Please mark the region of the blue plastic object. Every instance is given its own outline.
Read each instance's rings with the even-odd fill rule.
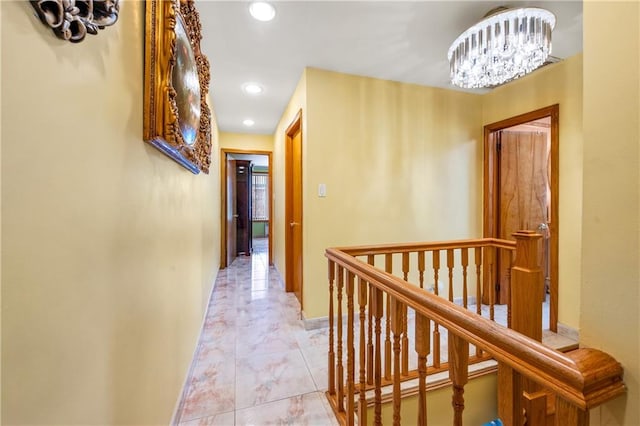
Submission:
[[[503,424],[501,420],[500,419],[496,419],[485,424],[481,426],[503,426]]]

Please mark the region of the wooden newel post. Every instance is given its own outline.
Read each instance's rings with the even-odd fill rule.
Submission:
[[[513,234],[516,241],[516,260],[511,272],[510,294],[511,298],[511,328],[525,335],[538,341],[542,341],[542,304],[544,289],[543,275],[540,268],[539,251],[539,244],[542,236],[533,231],[519,231]]]
[[[540,267],[538,246],[542,236],[532,231],[523,230],[512,234],[516,240],[516,257],[514,265],[511,270],[510,295],[511,328],[537,341],[542,341],[542,301],[544,289],[543,275]],[[520,426],[523,422],[523,391],[534,393],[538,389],[535,384],[523,378],[514,369],[499,363],[498,370],[498,414],[506,426]]]
[[[578,387],[582,392],[577,402],[565,399],[559,395],[556,396],[555,426],[589,426],[589,410],[615,398],[627,391],[622,379],[623,371],[621,364],[608,354],[596,349],[586,348],[581,348],[565,354],[575,362],[581,380]]]

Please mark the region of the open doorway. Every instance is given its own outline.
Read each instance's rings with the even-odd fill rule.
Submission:
[[[513,240],[512,234],[519,230],[532,230],[544,236],[539,248],[540,265],[545,281],[545,293],[549,303],[548,325],[551,331],[557,332],[558,310],[558,221],[559,180],[558,176],[559,108],[557,104],[485,126],[484,133],[484,236]],[[483,292],[488,295],[492,291],[494,299],[500,303],[508,303],[510,297],[509,270],[511,259],[497,258],[495,268],[495,282],[488,282]]]
[[[268,255],[268,263],[272,264],[272,159],[272,154],[268,151],[257,151],[222,149],[221,162],[221,253],[220,263],[222,268],[229,266],[239,256],[248,256],[259,253]]]

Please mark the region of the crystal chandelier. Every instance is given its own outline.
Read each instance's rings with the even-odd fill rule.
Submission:
[[[531,72],[543,64],[551,52],[551,35],[556,19],[552,12],[539,8],[521,8],[513,9],[499,8],[490,11],[483,20],[465,31],[454,41],[448,51],[452,84],[465,88],[478,88],[495,86],[517,78]]]

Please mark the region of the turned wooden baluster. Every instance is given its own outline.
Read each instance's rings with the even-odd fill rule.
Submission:
[[[468,248],[461,248],[461,260],[463,279],[463,305],[466,309],[468,306],[468,292],[467,273],[468,263],[469,265],[468,256]]]
[[[453,274],[454,264],[454,253],[453,249],[447,249],[447,259],[448,277],[448,281],[449,285],[448,290],[448,298],[450,302],[453,302],[454,298]]]
[[[510,287],[512,287],[512,269],[515,265],[514,266],[515,259],[514,261],[515,252],[510,251],[509,262],[509,266],[507,272],[506,271],[507,280],[510,284]],[[508,304],[507,302],[507,327],[512,329],[512,308],[511,297]]]
[[[427,360],[430,350],[430,320],[417,312],[415,313],[415,349],[418,355],[418,371],[419,375],[418,380],[419,387],[418,402],[418,426],[427,426],[427,395],[426,388],[427,366]]]
[[[375,351],[374,360],[374,377],[375,396],[374,398],[375,409],[374,425],[382,425],[381,415],[382,411],[382,399],[381,395],[382,379],[382,364],[381,341],[381,320],[384,314],[383,301],[383,293],[381,290],[371,286],[372,301],[370,309],[374,318],[375,328],[375,343],[374,347]]]
[[[401,405],[401,359],[400,361],[401,353],[401,335],[403,331],[403,322],[402,318],[404,307],[402,303],[398,301],[395,297],[391,297],[391,308],[390,312],[391,316],[391,326],[393,334],[393,351],[394,355],[393,360],[394,367],[393,376],[393,426],[400,426],[401,417],[400,413]]]
[[[409,368],[409,351],[408,328],[408,307],[403,304],[402,321],[402,372],[403,376],[407,376]],[[407,252],[402,254],[403,264],[403,271],[404,281],[408,283],[408,277],[410,266],[410,260],[409,255],[411,254]]]
[[[329,341],[328,364],[328,393],[335,396],[335,364],[334,341],[334,295],[335,265],[334,261],[329,261],[328,264],[329,286]]]
[[[434,321],[433,342],[433,365],[436,369],[440,367],[440,339],[439,324]],[[434,250],[432,254],[434,275],[434,294],[439,296],[438,281],[439,277],[440,261],[440,254],[439,250]]]
[[[476,313],[481,316],[482,313],[482,283],[481,279],[482,275],[482,247],[476,247],[474,250],[475,257],[476,277]],[[476,356],[481,357],[482,353],[481,349],[476,345]]]
[[[337,274],[337,375],[336,379],[338,412],[344,412],[344,372],[342,358],[343,360],[343,352],[342,354],[343,345],[342,322],[343,324],[342,309],[342,292],[344,284],[344,268],[338,265]]]
[[[367,351],[367,384],[372,386],[373,382],[374,349],[373,342],[373,316],[372,309],[368,309],[368,328]],[[368,255],[367,259],[367,263],[373,266],[375,262],[374,255]],[[373,306],[373,292],[369,291],[370,302],[368,306]]]
[[[418,262],[419,278],[419,282],[420,288],[424,288],[424,283],[425,261],[425,253],[424,251],[420,251],[419,253],[418,251]]]
[[[464,408],[464,387],[468,380],[468,368],[469,344],[463,339],[450,332],[448,333],[449,373],[449,377],[452,382],[453,386],[452,405],[454,409],[454,426],[462,426],[462,416]]]
[[[385,360],[384,365],[385,376],[386,381],[391,379],[391,362],[392,358],[391,335],[391,330],[390,307],[391,305],[390,300],[390,296],[391,295],[387,294],[386,302],[387,308],[386,324],[385,345]],[[392,257],[393,255],[389,253],[385,255],[385,271],[392,274],[393,270],[393,263]]]
[[[406,252],[402,253],[402,265],[403,277],[404,281],[408,282],[408,276],[410,265],[410,253]]]
[[[355,407],[354,398],[355,392],[354,355],[354,303],[353,299],[354,293],[354,285],[355,277],[353,272],[348,271],[347,276],[347,287],[346,291],[347,295],[347,392],[346,396],[347,400],[346,409],[346,418],[348,426],[353,426],[355,422]]]
[[[488,246],[486,256],[488,264],[489,290],[489,307],[490,313],[489,318],[493,321],[495,321],[495,315],[494,304],[496,288],[495,274],[494,265],[495,253],[496,249],[492,246]]]
[[[365,339],[366,319],[365,311],[367,303],[367,288],[368,284],[361,278],[358,279],[358,299],[360,311],[359,313],[360,325],[359,354],[359,362],[360,366],[359,371],[360,375],[359,380],[359,386],[360,396],[358,406],[358,425],[367,425],[366,379],[366,343]]]

